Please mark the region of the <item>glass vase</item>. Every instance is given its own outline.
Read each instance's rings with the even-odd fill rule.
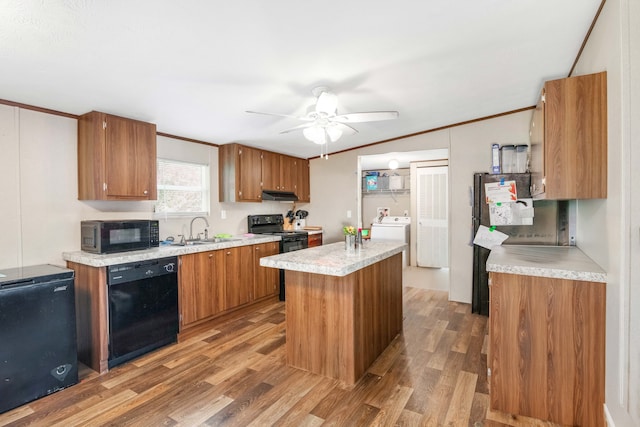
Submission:
[[[350,235],[345,235],[345,250],[348,252],[355,252],[356,248],[356,235],[352,235],[348,234]]]

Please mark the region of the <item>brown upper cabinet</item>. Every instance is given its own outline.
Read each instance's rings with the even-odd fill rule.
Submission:
[[[572,199],[594,199],[607,197],[607,80],[606,72],[549,81],[544,84],[539,101],[533,115],[530,127],[531,150],[532,196],[537,199],[561,200]]]
[[[310,178],[309,161],[305,159],[297,159],[297,175],[296,186],[294,191],[298,197],[300,202],[310,202]]]
[[[219,147],[219,202],[261,202],[262,190],[261,186],[262,164],[261,151],[257,149],[237,144],[227,144]]]
[[[129,119],[94,111],[78,117],[78,200],[155,200],[157,196],[156,167],[156,128],[155,124]]]
[[[226,144],[219,147],[219,194],[221,202],[262,202],[262,190],[289,191],[296,193],[300,201],[310,202],[309,189],[309,169],[307,160],[237,144]]]

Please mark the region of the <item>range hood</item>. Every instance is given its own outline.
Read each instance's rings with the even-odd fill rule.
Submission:
[[[275,201],[298,201],[298,197],[293,192],[279,191],[263,190],[262,195],[262,200]]]

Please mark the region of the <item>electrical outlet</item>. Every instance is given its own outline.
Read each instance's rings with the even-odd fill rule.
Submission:
[[[409,212],[408,210],[404,210],[404,217],[408,217],[409,216]]]

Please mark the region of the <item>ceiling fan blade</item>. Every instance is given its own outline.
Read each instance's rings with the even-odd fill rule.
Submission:
[[[313,119],[308,117],[302,116],[297,116],[284,114],[272,113],[253,111],[248,110],[244,112],[255,114],[267,115],[280,117],[291,118],[299,120],[308,121],[312,121]]]
[[[397,111],[380,111],[376,112],[367,112],[351,113],[339,115],[332,118],[330,120],[344,123],[355,123],[372,121],[376,121],[389,120],[398,118],[399,114]]]
[[[345,134],[350,135],[352,135],[359,132],[354,128],[346,124],[337,122],[331,122],[331,126],[334,126],[339,129]]]
[[[316,124],[312,122],[310,123],[304,123],[299,125],[292,128],[286,129],[282,131],[278,132],[282,134],[292,132],[297,130],[301,130],[306,128],[311,127],[315,125]]]

